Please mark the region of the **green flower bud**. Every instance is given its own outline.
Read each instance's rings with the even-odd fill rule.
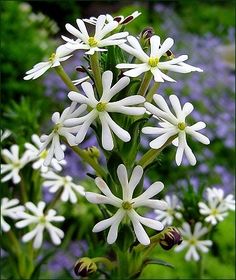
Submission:
[[[74,267],[74,271],[77,276],[87,277],[89,275],[96,272],[97,270],[97,266],[93,260],[87,257],[82,257],[84,258],[80,258],[76,263]]]
[[[93,146],[88,148],[87,147],[87,152],[90,157],[98,159],[100,155],[100,152],[97,147]]]

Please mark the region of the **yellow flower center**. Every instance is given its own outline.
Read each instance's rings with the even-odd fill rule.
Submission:
[[[219,214],[219,211],[215,208],[211,210],[211,214],[215,216],[215,215]]]
[[[194,238],[193,238],[189,240],[189,244],[192,245],[196,245],[197,244],[197,240]]]
[[[88,43],[90,47],[96,47],[98,43],[95,39],[94,37],[89,37],[88,42]]]
[[[21,167],[21,163],[18,161],[16,162],[14,162],[13,165],[14,168],[20,168]]]
[[[186,128],[186,124],[183,122],[179,123],[178,124],[178,129],[183,130]]]
[[[55,59],[56,55],[56,53],[52,53],[50,57],[49,56],[49,61],[53,63]]]
[[[47,157],[48,153],[48,152],[49,151],[45,150],[41,152],[40,157],[41,159],[45,159]]]
[[[107,103],[103,102],[99,102],[96,106],[97,111],[102,112],[106,110],[106,107]]]
[[[62,126],[60,123],[57,123],[54,127],[54,132],[57,133],[58,131]]]
[[[46,219],[45,216],[41,216],[39,219],[39,223],[41,224],[45,224],[46,223]]]
[[[159,61],[158,57],[150,57],[148,61],[148,64],[152,67],[156,67],[158,65]]]
[[[133,208],[131,203],[127,201],[122,203],[122,208],[125,210],[131,210]]]

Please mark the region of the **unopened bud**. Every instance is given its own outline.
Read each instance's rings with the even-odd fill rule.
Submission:
[[[93,146],[88,148],[87,147],[87,152],[89,156],[96,159],[99,158],[100,154],[100,152],[97,147]]]
[[[87,277],[89,275],[96,272],[97,270],[97,266],[93,260],[87,257],[82,257],[84,258],[80,258],[76,263],[74,267],[74,271],[77,276]]]
[[[180,231],[173,227],[169,227],[163,232],[163,236],[160,240],[160,242],[159,242],[161,247],[166,250],[170,250],[174,245],[178,245],[181,244],[182,240],[182,237]]]
[[[148,40],[154,35],[154,29],[151,27],[148,27],[144,28],[140,35],[140,38],[145,40],[149,39]]]

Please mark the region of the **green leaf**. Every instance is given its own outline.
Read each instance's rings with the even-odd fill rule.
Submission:
[[[34,270],[32,274],[31,275],[30,279],[39,279],[41,266],[54,254],[55,254],[55,253],[57,249],[54,249],[48,253],[39,261]]]
[[[146,266],[150,264],[155,264],[165,266],[172,268],[175,268],[173,265],[163,260],[159,259],[148,259],[144,262],[144,266]]]

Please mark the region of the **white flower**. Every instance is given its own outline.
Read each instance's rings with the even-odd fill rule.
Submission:
[[[10,151],[4,148],[1,152],[2,156],[7,164],[1,164],[1,170],[2,174],[9,172],[6,176],[1,179],[1,182],[5,182],[11,179],[15,185],[21,181],[21,177],[19,176],[19,172],[29,161],[28,155],[26,152],[21,156],[23,157],[19,158],[19,146],[17,145],[13,145],[10,147]]]
[[[48,69],[59,66],[60,64],[60,62],[64,61],[71,57],[73,55],[67,55],[74,51],[69,48],[67,48],[67,44],[65,44],[60,46],[56,49],[56,53],[54,53],[52,54],[47,62],[41,62],[37,64],[30,70],[26,72],[26,77],[25,75],[24,80],[36,79],[37,78],[45,73]]]
[[[13,199],[9,200],[9,199],[5,197],[1,199],[1,227],[4,232],[5,232],[9,231],[11,227],[10,226],[4,219],[4,217],[9,217],[12,219],[17,219],[18,217],[17,213],[24,211],[24,208],[25,207],[17,205],[19,204],[19,200],[17,199]]]
[[[186,134],[190,135],[200,142],[206,145],[210,143],[209,139],[197,131],[201,130],[207,126],[204,122],[199,122],[189,127],[185,120],[185,119],[193,110],[193,105],[188,102],[184,104],[182,110],[180,102],[177,96],[173,95],[169,96],[170,101],[176,116],[171,112],[166,102],[162,96],[155,94],[153,98],[158,107],[155,106],[150,103],[146,102],[145,105],[146,109],[162,122],[159,122],[160,127],[146,127],[142,129],[143,133],[147,134],[160,135],[156,138],[150,142],[150,147],[154,149],[158,149],[162,147],[170,137],[176,136],[172,143],[177,147],[176,158],[176,162],[178,166],[181,164],[184,152],[191,165],[196,165],[196,159],[191,149],[188,145],[186,139]]]
[[[133,171],[129,181],[126,167],[122,164],[117,167],[117,174],[122,188],[123,194],[122,200],[112,193],[103,179],[98,177],[95,179],[95,183],[104,195],[87,192],[84,194],[89,202],[97,204],[109,204],[118,208],[118,211],[110,218],[104,220],[96,224],[93,229],[93,232],[99,232],[109,227],[110,229],[107,237],[107,241],[110,245],[115,242],[117,238],[119,225],[124,218],[127,217],[131,220],[136,236],[139,242],[145,245],[150,244],[150,240],[142,225],[142,224],[158,231],[162,231],[164,227],[161,222],[140,216],[135,210],[135,208],[143,206],[164,210],[167,206],[166,202],[154,199],[150,199],[162,190],[165,186],[160,182],[155,182],[142,194],[135,198],[132,198],[135,189],[141,179],[143,174],[143,170],[141,166],[136,166]]]
[[[113,17],[109,14],[106,14],[106,22],[108,23],[113,21],[117,21],[119,24],[120,25],[125,25],[131,22],[132,21],[140,15],[141,15],[141,12],[136,11],[126,17],[125,17],[121,15]],[[88,19],[83,19],[83,21],[93,25],[96,25],[98,19],[95,17],[91,17]]]
[[[103,47],[114,45],[118,45],[123,43],[127,40],[121,38],[126,38],[129,32],[122,32],[116,33],[107,37],[106,36],[115,29],[117,28],[119,22],[113,21],[106,23],[106,15],[100,15],[96,22],[95,30],[95,34],[92,36],[89,35],[83,20],[79,19],[75,20],[78,26],[78,30],[70,24],[66,24],[66,28],[68,32],[69,32],[73,35],[79,39],[73,40],[66,37],[62,36],[63,39],[68,42],[68,46],[73,50],[78,49],[89,50],[84,53],[92,55],[98,51],[107,51]]]
[[[95,97],[93,88],[90,83],[86,82],[81,85],[84,92],[85,92],[86,96],[79,93],[71,91],[67,96],[73,101],[86,104],[91,108],[91,111],[86,115],[82,117],[73,119],[71,118],[64,123],[67,125],[81,125],[76,136],[76,142],[81,143],[84,139],[90,126],[94,121],[95,119],[99,118],[102,126],[102,145],[104,149],[108,150],[112,150],[114,146],[113,139],[111,131],[113,131],[122,141],[126,142],[130,141],[130,134],[120,126],[114,122],[108,113],[111,112],[122,113],[128,115],[141,115],[145,113],[145,108],[141,107],[131,107],[131,105],[137,105],[144,102],[145,98],[141,96],[130,96],[115,102],[109,102],[115,95],[129,84],[130,80],[128,77],[124,77],[119,80],[112,88],[111,86],[113,77],[113,73],[110,71],[105,71],[102,76],[103,93],[101,98],[98,102]]]
[[[1,130],[0,133],[1,131],[1,142],[8,138],[12,133],[10,130],[6,129],[5,131]]]
[[[66,219],[62,216],[56,216],[56,211],[52,209],[48,210],[48,212],[44,214],[44,209],[47,203],[40,201],[37,206],[31,202],[27,202],[25,205],[26,207],[32,214],[25,212],[20,212],[18,216],[22,220],[17,222],[16,225],[17,228],[23,228],[31,224],[36,224],[35,228],[23,236],[22,239],[23,242],[27,242],[34,239],[33,247],[37,249],[41,247],[43,239],[43,233],[45,229],[47,230],[53,243],[57,245],[61,244],[61,239],[65,236],[62,230],[58,228],[51,224],[51,222],[61,222]]]
[[[180,202],[177,196],[175,195],[166,195],[164,199],[164,201],[168,204],[167,209],[163,210],[155,210],[153,211],[157,214],[156,219],[160,221],[161,221],[164,226],[168,225],[172,225],[175,218],[177,219],[181,219],[182,218],[182,214],[179,212],[177,211],[181,209]]]
[[[182,55],[179,57],[172,59],[168,61],[160,62],[161,57],[173,46],[174,42],[173,38],[167,38],[160,47],[160,36],[155,35],[150,38],[150,46],[151,50],[149,55],[144,52],[137,39],[131,35],[126,38],[130,45],[124,44],[120,45],[121,48],[135,57],[142,62],[140,63],[125,63],[119,64],[115,67],[122,69],[126,68],[131,69],[123,73],[126,75],[132,77],[136,77],[140,75],[145,72],[149,71],[153,74],[155,82],[164,82],[164,80],[173,82],[175,81],[160,70],[167,70],[175,72],[184,73],[188,73],[194,71],[202,72],[203,71],[199,68],[194,67],[183,62],[188,59],[188,55]]]
[[[51,171],[48,172],[41,175],[45,179],[46,179],[43,183],[44,188],[45,187],[49,187],[49,192],[54,193],[61,189],[62,189],[61,198],[61,200],[65,202],[69,200],[72,204],[77,202],[77,198],[76,193],[79,193],[80,195],[84,195],[84,189],[83,187],[72,182],[72,177],[68,176],[60,176],[55,173]]]
[[[32,141],[34,144],[34,145],[30,143],[25,143],[26,152],[28,153],[29,159],[30,161],[34,161],[33,166],[32,164],[33,169],[40,169],[41,172],[48,172],[49,168],[50,167],[46,166],[43,164],[48,154],[48,152],[46,149],[39,153],[40,150],[43,144],[40,141],[40,139],[38,135],[34,134],[33,136],[32,134]],[[66,163],[66,161],[64,160],[58,161],[54,158],[52,158],[50,165],[52,168],[58,171],[60,171],[62,170],[62,166],[60,165],[65,165]],[[66,150],[66,146],[65,145],[61,145],[62,150],[64,151]]]
[[[44,151],[48,145],[50,145],[47,156],[46,157],[43,164],[47,167],[51,162],[52,160],[54,155],[55,155],[56,160],[61,161],[64,157],[63,145],[60,144],[60,136],[61,136],[65,137],[68,142],[70,146],[76,145],[75,140],[75,136],[71,133],[73,133],[77,132],[78,128],[79,127],[66,127],[65,122],[67,120],[71,118],[77,117],[85,111],[87,107],[86,105],[82,105],[76,109],[75,108],[76,104],[74,101],[69,108],[68,106],[63,112],[60,116],[59,112],[55,112],[52,116],[52,121],[55,125],[53,130],[52,131],[49,135],[41,135],[40,140],[43,144],[40,149],[39,152],[40,153]]]
[[[228,210],[236,211],[235,210],[235,200],[233,194],[230,194],[225,197],[224,196],[224,191],[223,189],[219,189],[212,187],[214,188],[208,188],[206,189],[207,193],[207,197],[213,199],[217,199],[219,203],[220,203],[226,206]]]
[[[185,261],[190,261],[191,259],[195,261],[199,261],[200,257],[198,251],[203,252],[201,253],[206,253],[209,251],[208,247],[212,245],[212,241],[210,240],[201,240],[199,239],[209,231],[206,227],[202,227],[202,224],[199,222],[197,222],[192,233],[191,228],[188,223],[184,223],[182,227],[182,228],[179,229],[182,235],[183,239],[182,243],[178,246],[175,249],[176,252],[182,251],[183,249],[188,248],[188,250],[185,256]]]
[[[228,210],[235,210],[235,200],[233,200],[233,195],[229,195],[224,198],[224,193],[222,189],[218,189],[214,188],[213,189],[207,188],[207,204],[203,202],[199,202],[198,204],[199,208],[199,212],[203,215],[206,216],[205,221],[212,224],[212,225],[216,225],[219,222],[224,220],[224,219],[228,214]]]

